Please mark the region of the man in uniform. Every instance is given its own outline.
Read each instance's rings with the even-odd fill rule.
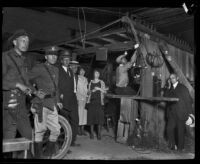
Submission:
[[[50,47],[48,47],[45,51],[45,57],[46,61],[47,62],[36,65],[29,73],[29,77],[36,85],[38,89],[45,93],[43,97],[39,98],[41,99],[36,98],[32,100],[33,105],[31,109],[33,113],[35,113],[34,121],[35,133],[35,148],[36,158],[43,158],[42,153],[43,138],[47,128],[51,131],[50,132],[49,140],[46,147],[46,151],[44,155],[48,157],[50,159],[55,152],[55,145],[58,137],[60,133],[60,125],[58,121],[58,117],[57,104],[62,109],[62,105],[59,100],[58,83],[58,68],[54,66],[57,60],[58,51],[58,47],[54,46]]]
[[[8,51],[3,53],[2,58],[2,72],[3,78],[2,76],[3,86],[2,84],[3,90],[3,105],[4,103],[3,110],[3,139],[11,139],[16,137],[16,133],[18,129],[18,131],[22,137],[32,140],[32,130],[28,114],[28,111],[26,107],[26,94],[30,94],[30,85],[29,85],[27,73],[25,69],[24,61],[25,57],[24,58],[23,53],[27,51],[29,44],[29,37],[27,33],[23,30],[18,30],[9,38],[9,42],[13,44],[14,48]]]
[[[60,56],[61,62],[61,66],[59,66],[59,81],[58,85],[60,94],[61,101],[63,104],[63,110],[60,111],[62,115],[63,115],[66,117],[70,124],[72,129],[72,141],[71,146],[80,146],[80,144],[75,143],[77,134],[78,132],[79,119],[78,114],[78,104],[76,94],[76,81],[75,76],[73,72],[69,66],[71,55],[69,51],[68,50],[64,50]]]

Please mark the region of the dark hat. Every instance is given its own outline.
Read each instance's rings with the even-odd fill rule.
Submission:
[[[71,58],[71,52],[68,50],[63,50],[60,55],[60,57],[61,59],[66,58],[72,59]]]
[[[9,36],[8,42],[10,43],[17,38],[21,36],[26,36],[30,37],[27,32],[23,29],[21,29],[16,31],[15,31],[13,35],[10,37]],[[29,37],[29,39],[30,39],[30,38]]]
[[[56,46],[52,46],[45,48],[45,55],[58,55],[59,48]]]

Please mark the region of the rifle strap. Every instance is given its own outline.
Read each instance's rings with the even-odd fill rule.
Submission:
[[[14,64],[15,66],[16,67],[21,79],[22,79],[23,83],[26,84],[26,81],[22,75],[22,74],[16,62],[10,54],[8,54],[8,55]]]

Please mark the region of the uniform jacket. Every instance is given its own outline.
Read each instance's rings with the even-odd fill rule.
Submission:
[[[24,84],[23,80],[20,77],[18,70],[17,70],[15,65],[8,55],[9,53],[12,56],[20,70],[22,75],[25,80],[26,85],[30,86],[28,79],[27,73],[25,68],[24,65],[24,61],[25,57],[24,56],[20,56],[16,53],[14,49],[10,49],[12,50],[7,51],[2,54],[2,72],[3,78],[2,76],[3,84],[3,90],[10,90],[15,89],[16,83],[19,83]]]
[[[169,117],[174,114],[176,115],[179,120],[187,120],[190,113],[193,113],[192,108],[192,98],[191,98],[188,90],[183,84],[179,83],[178,83],[175,89],[173,88],[171,89],[166,93],[165,94],[166,97],[170,97],[179,98],[179,100],[178,102],[168,103],[168,117]]]
[[[45,63],[40,63],[42,64],[38,64],[32,68],[32,70],[28,73],[30,81],[31,80],[33,80],[39,90],[41,89],[43,91],[47,94],[50,94],[55,93],[55,97],[53,98],[48,98],[43,100],[43,106],[44,106],[48,108],[53,109],[53,105],[54,107],[59,101],[58,81],[58,76],[59,76],[58,72],[58,68],[53,65],[52,65]],[[52,81],[50,76],[44,65],[46,65],[50,72],[52,76],[57,88],[54,87],[53,81]]]
[[[63,95],[63,99],[61,99],[61,103],[62,103],[64,108],[70,111],[72,111],[74,107],[74,105],[77,105],[77,102],[76,93],[74,93],[74,76],[75,76],[76,80],[76,84],[77,82],[78,77],[74,75],[72,71],[69,67],[67,70],[68,72],[69,70],[69,73],[65,72],[65,71],[62,66],[59,66],[59,79],[58,86],[60,95]],[[69,74],[70,73],[70,76]]]

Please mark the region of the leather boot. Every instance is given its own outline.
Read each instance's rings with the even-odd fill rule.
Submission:
[[[90,139],[94,139],[94,125],[91,125],[90,128]]]
[[[98,125],[98,129],[97,138],[99,140],[101,140],[101,125]]]
[[[34,158],[37,159],[41,159],[42,157],[42,152],[43,142],[35,142],[34,145]]]
[[[47,144],[45,151],[45,156],[47,159],[51,159],[53,155],[55,152],[55,146],[56,142],[52,142],[50,140]]]

